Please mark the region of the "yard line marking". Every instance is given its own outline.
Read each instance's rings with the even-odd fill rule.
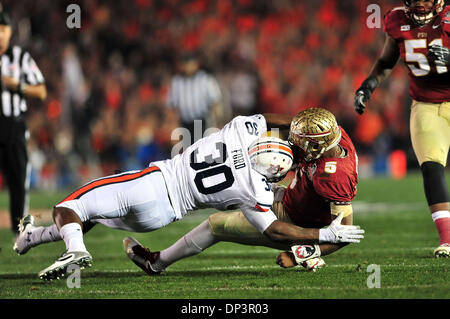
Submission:
[[[400,211],[407,211],[414,210],[427,209],[426,204],[422,202],[406,203],[399,203],[377,202],[353,201],[352,203],[353,209],[356,214],[362,214],[364,215],[368,213],[397,213]]]

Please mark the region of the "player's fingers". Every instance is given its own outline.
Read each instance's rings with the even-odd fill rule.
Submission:
[[[341,225],[342,227],[342,229],[351,230],[356,229],[354,230],[359,229],[360,229],[360,226],[358,225]]]
[[[365,95],[366,94],[360,94],[358,97],[359,104],[365,107],[365,103],[363,102],[367,101],[367,99]]]
[[[356,234],[364,234],[365,232],[365,230],[360,228],[358,225],[357,228],[353,228],[351,229],[351,233]]]
[[[365,95],[361,92],[359,92],[355,97],[355,105],[359,106],[360,107],[365,107],[364,100],[365,102]]]
[[[362,234],[353,234],[346,236],[353,239],[363,239],[364,237],[364,235]]]
[[[276,264],[280,265],[281,259],[281,254],[278,254],[276,258]]]
[[[360,243],[360,240],[358,239],[354,239],[348,238],[345,240],[341,242],[352,243]]]

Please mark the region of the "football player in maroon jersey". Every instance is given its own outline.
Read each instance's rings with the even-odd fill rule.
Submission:
[[[440,237],[440,245],[433,252],[436,257],[450,257],[450,216],[449,193],[445,178],[445,169],[450,143],[450,39],[450,6],[444,6],[444,0],[404,0],[405,7],[394,8],[386,14],[384,20],[384,30],[387,35],[382,53],[375,63],[368,77],[357,90],[355,96],[355,109],[359,114],[363,114],[366,104],[376,87],[389,75],[399,59],[403,60],[408,69],[410,83],[409,92],[412,99],[410,122],[411,141],[422,172],[425,193],[431,214]]]
[[[287,188],[274,184],[270,185],[276,195],[272,209],[279,220],[306,228],[327,227],[336,217],[342,220],[342,224],[350,226],[353,222],[351,203],[356,194],[356,186],[358,182],[356,152],[352,142],[347,134],[337,123],[334,115],[325,109],[311,108],[301,112],[290,121],[290,117],[273,114],[269,117],[265,114],[267,121],[279,127],[290,127],[289,140],[296,155],[295,161],[297,165],[295,177]],[[272,241],[261,233],[247,221],[242,212],[221,212],[214,214],[171,246],[160,252],[151,252],[131,237],[124,238],[124,247],[128,257],[149,274],[159,273],[173,263],[183,258],[198,254],[219,241],[228,241],[242,244],[264,246],[285,250],[277,256],[276,262],[282,267],[292,267],[299,264],[309,270],[315,270],[326,265],[320,256],[329,254],[345,246],[341,244],[300,245],[296,243],[288,245]]]

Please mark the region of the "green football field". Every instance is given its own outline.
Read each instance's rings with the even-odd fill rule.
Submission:
[[[358,189],[358,194],[354,202],[355,222],[366,230],[366,237],[361,243],[348,246],[332,255],[323,257],[328,266],[314,273],[305,271],[301,268],[282,269],[275,264],[276,250],[221,242],[197,256],[189,258],[171,266],[163,275],[149,277],[138,268],[125,256],[122,246],[122,238],[132,235],[153,250],[159,250],[168,246],[207,217],[211,210],[195,212],[184,219],[152,233],[138,234],[109,229],[99,225],[85,236],[85,244],[95,260],[92,267],[81,272],[80,288],[69,288],[67,280],[43,282],[38,278],[37,273],[52,263],[66,249],[62,241],[36,247],[23,256],[17,256],[12,249],[13,239],[9,230],[0,228],[0,298],[121,298],[182,299],[214,298],[249,299],[272,298],[280,299],[333,298],[450,298],[450,259],[434,259],[431,252],[438,244],[438,236],[426,205],[420,176],[413,174],[402,180],[383,178],[361,180]],[[33,193],[31,199],[31,209],[49,208],[66,194]],[[6,193],[2,191],[0,199],[0,208],[7,208]],[[378,283],[379,287],[369,288],[368,284]],[[375,272],[370,269],[379,269],[379,278]]]

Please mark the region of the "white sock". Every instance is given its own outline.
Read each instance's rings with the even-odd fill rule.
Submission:
[[[200,253],[207,248],[218,242],[218,241],[210,231],[208,220],[205,220],[204,222],[192,230],[187,234],[181,238],[171,246],[166,249],[161,251],[159,259],[151,267],[156,271],[161,271],[163,270],[173,263],[181,259],[199,254]]]
[[[30,238],[33,246],[36,246],[42,243],[54,242],[62,239],[56,224],[53,224],[47,227],[37,227],[32,230],[32,233]]]
[[[59,231],[60,234],[65,243],[68,252],[78,251],[82,251],[87,252],[86,248],[83,241],[83,235],[81,227],[78,223],[70,223],[63,226]]]

